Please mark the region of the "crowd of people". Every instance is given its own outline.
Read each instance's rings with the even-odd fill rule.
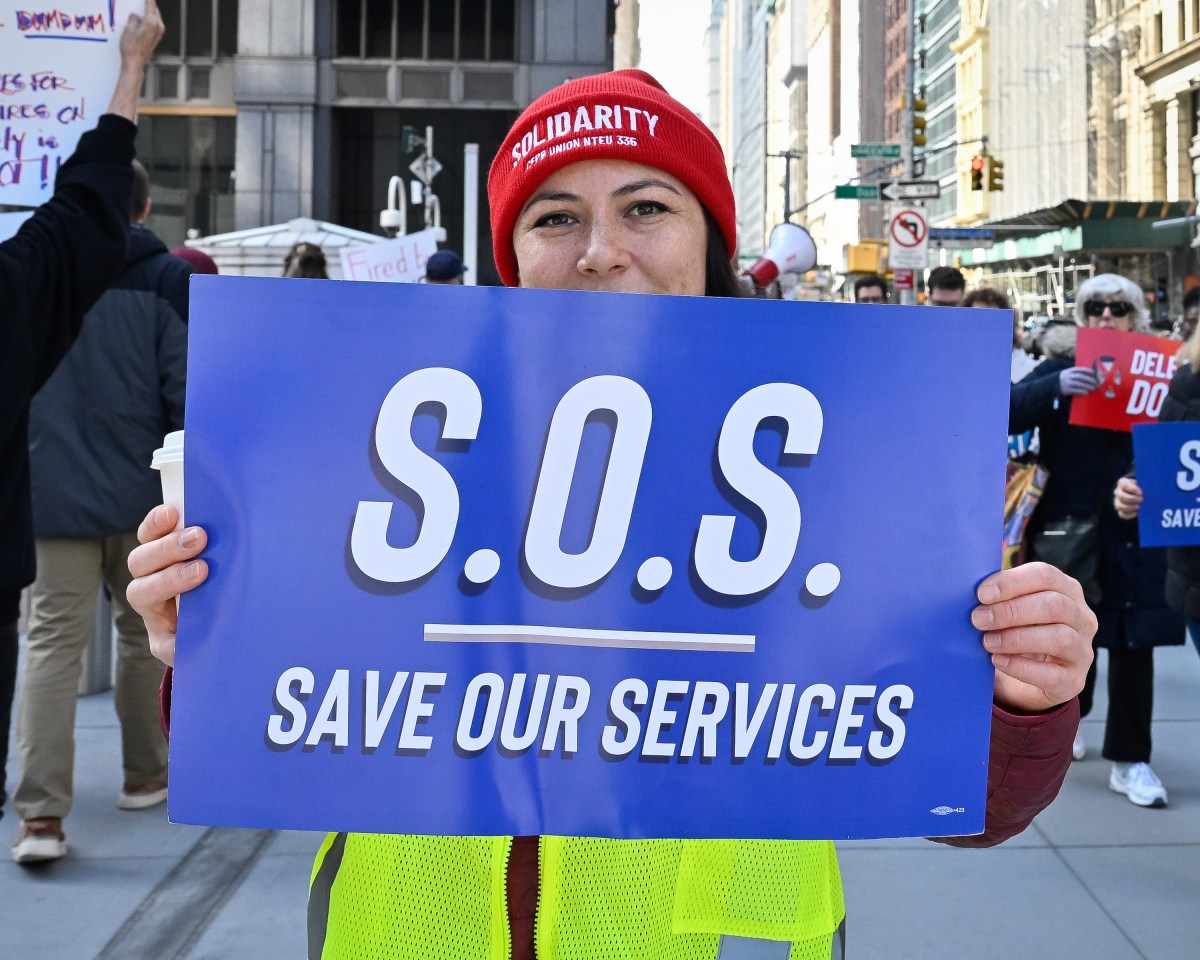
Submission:
[[[185,252],[175,257],[143,226],[151,191],[132,154],[142,71],[164,28],[152,1],[144,17],[132,17],[121,40],[122,72],[108,112],[61,170],[53,197],[0,251],[3,289],[0,517],[0,749],[6,748],[16,662],[18,596],[33,582],[27,658],[19,714],[14,859],[24,864],[57,860],[68,852],[63,822],[71,808],[74,692],[98,586],[111,592],[119,641],[117,702],[125,768],[117,805],[134,810],[158,806],[166,797],[167,769],[160,706],[167,716],[179,597],[208,577],[203,526],[177,527],[178,511],[160,504],[149,458],[165,434],[182,427],[189,275],[216,270]],[[310,957],[483,956],[504,943],[513,959],[569,955],[586,960],[778,955],[760,945],[788,943],[791,958],[829,958],[845,919],[844,899],[833,844],[809,841],[598,840],[594,838],[385,836],[337,833],[323,842],[312,872],[309,909]],[[1070,765],[1081,705],[1090,707],[1094,642],[1108,650],[1110,703],[1103,754],[1114,763],[1111,785],[1142,806],[1163,805],[1167,795],[1149,767],[1154,645],[1183,641],[1183,618],[1200,627],[1200,547],[1161,556],[1138,547],[1132,519],[1139,502],[1128,436],[1069,425],[1070,400],[1098,386],[1065,342],[1013,384],[1010,419],[1013,431],[1035,430],[1052,478],[1031,528],[1031,562],[985,578],[969,613],[995,670],[985,833],[945,840],[959,846],[992,846],[1020,832],[1053,800]],[[736,271],[734,198],[719,143],[701,121],[644,72],[627,70],[569,81],[537,99],[517,119],[489,172],[488,189],[495,261],[505,286],[720,297],[741,297],[746,287]],[[535,164],[510,161],[525,132],[553,117],[614,104],[657,118],[654,138],[583,138]],[[1105,275],[1091,278],[1077,293],[1075,325],[1135,329],[1144,321],[1144,298],[1126,279]],[[967,290],[961,272],[938,267],[926,278],[929,305],[1007,307],[995,289]],[[1037,539],[1061,522],[1089,519],[1098,528],[1087,563],[1067,563]],[[1200,385],[1186,365],[1172,388],[1172,416],[1183,420],[1200,411]],[[300,243],[288,254],[285,276],[328,276],[321,248]],[[426,263],[426,283],[461,283],[465,267],[454,251],[440,251]],[[887,303],[887,281],[869,276],[854,284],[859,303]],[[684,876],[697,894],[682,920],[673,896]]]

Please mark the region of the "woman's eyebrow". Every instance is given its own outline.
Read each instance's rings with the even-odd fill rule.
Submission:
[[[617,198],[624,197],[650,187],[661,187],[681,196],[681,192],[669,183],[657,178],[647,178],[627,183],[613,192],[612,197]]]
[[[562,190],[556,191],[545,191],[533,194],[522,208],[522,213],[536,203],[544,201],[561,202],[579,202],[582,198],[578,195]]]

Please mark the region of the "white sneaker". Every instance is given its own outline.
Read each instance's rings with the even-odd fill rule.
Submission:
[[[1072,756],[1074,761],[1082,761],[1087,756],[1087,748],[1081,731],[1077,731],[1072,746]]]
[[[35,818],[27,821],[22,821],[17,838],[12,850],[14,862],[21,864],[29,864],[56,860],[66,856],[67,846],[61,827],[61,818]]]
[[[1115,763],[1112,768],[1109,784],[1113,791],[1125,794],[1131,802],[1139,806],[1160,808],[1167,806],[1167,793],[1161,782],[1147,763],[1135,763],[1129,764]]]

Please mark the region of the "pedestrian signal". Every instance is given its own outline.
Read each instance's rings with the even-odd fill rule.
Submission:
[[[983,191],[983,178],[985,162],[985,158],[981,155],[976,155],[972,158],[970,166],[971,186],[971,191]]]
[[[926,120],[924,115],[927,105],[925,99],[914,98],[913,103],[913,132],[912,141],[914,146],[922,147],[926,145],[927,139],[925,134],[926,126]]]
[[[1004,178],[1004,162],[993,157],[989,161],[989,174],[988,187],[989,191],[1003,191],[1004,187],[1003,176]]]

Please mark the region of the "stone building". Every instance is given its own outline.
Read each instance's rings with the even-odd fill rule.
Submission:
[[[617,7],[608,0],[160,0],[167,33],[147,74],[138,147],[155,184],[156,210],[150,225],[173,245],[191,231],[203,236],[308,217],[374,233],[392,175],[412,180],[408,167],[417,155],[405,127],[420,135],[433,127],[434,154],[443,167],[433,181],[449,246],[462,250],[464,145],[479,144],[480,170],[477,199],[484,211],[486,168],[514,118],[533,98],[567,79],[607,70],[612,66]],[[486,215],[479,217],[480,282],[496,282]],[[422,208],[409,206],[409,230],[422,227]]]

